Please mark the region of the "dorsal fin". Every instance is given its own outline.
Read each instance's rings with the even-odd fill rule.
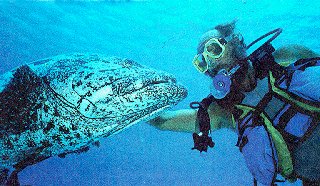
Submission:
[[[10,133],[19,134],[26,130],[34,128],[33,124],[35,124],[36,116],[36,110],[39,105],[39,97],[43,91],[43,83],[42,78],[38,76],[33,72],[29,66],[25,65],[17,69],[12,78],[4,90],[0,94],[0,133]]]

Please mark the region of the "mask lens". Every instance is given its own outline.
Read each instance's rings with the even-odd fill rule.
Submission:
[[[218,59],[216,58],[220,58],[223,55],[225,48],[226,47],[222,44],[221,44],[219,40],[215,38],[211,39],[205,44],[205,46],[204,53],[211,58]]]
[[[208,66],[207,62],[206,62],[201,54],[199,54],[195,56],[193,60],[193,63],[195,67],[199,72],[204,73],[208,70]]]
[[[222,50],[222,49],[219,44],[215,43],[213,43],[208,46],[207,47],[207,51],[213,55],[218,56],[221,54]]]

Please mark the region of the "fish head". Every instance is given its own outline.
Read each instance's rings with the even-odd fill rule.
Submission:
[[[153,118],[163,111],[168,109],[175,105],[187,96],[187,91],[185,87],[178,83],[174,77],[170,74],[141,65],[132,60],[115,57],[110,57],[98,55],[82,55],[78,54],[76,55],[61,56],[50,60],[46,60],[47,70],[40,73],[40,76],[45,76],[49,83],[51,88],[69,104],[76,109],[86,118],[114,121],[123,128],[143,120],[147,120]],[[35,69],[34,65],[34,70],[40,72],[41,68]],[[36,62],[37,66],[42,62]]]

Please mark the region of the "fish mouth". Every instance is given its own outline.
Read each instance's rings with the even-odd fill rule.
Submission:
[[[187,97],[187,89],[181,84],[177,83],[176,79],[171,76],[166,75],[161,77],[157,76],[153,78],[144,80],[146,81],[139,81],[133,82],[131,86],[135,86],[135,89],[130,89],[130,93],[124,94],[120,97],[124,100],[122,103],[123,106],[120,113],[119,111],[116,115],[122,115],[121,123],[113,128],[114,134],[115,134],[139,122],[143,121],[147,121],[153,119],[158,116],[162,113],[170,109]],[[121,124],[122,123],[128,123],[126,124]]]
[[[138,94],[142,97],[148,97],[145,93],[143,96],[143,92],[148,93],[152,97],[152,93],[157,94],[161,97],[161,95],[171,95],[171,97],[168,97],[168,100],[171,99],[175,102],[181,101],[183,99],[187,96],[187,90],[184,86],[177,82],[176,78],[171,75],[164,72],[162,73],[157,72],[157,74],[148,74],[148,76],[141,76],[134,79],[129,78],[124,82],[114,84],[112,88],[114,95],[121,97],[134,97],[134,95]]]
[[[138,74],[129,74],[117,79],[113,79],[113,81],[99,87],[89,96],[82,100],[79,109],[80,113],[89,118],[101,119],[106,118],[126,118],[140,120],[139,118],[143,118],[147,115],[152,115],[161,110],[168,109],[175,105],[187,96],[187,89],[176,81],[177,80],[171,75],[164,72],[154,71],[149,70],[145,72],[142,71]]]
[[[135,89],[135,93],[138,94],[142,95],[142,99],[144,94],[145,96],[145,100],[141,99],[140,98],[141,103],[146,102],[146,105],[148,105],[154,109],[150,109],[150,112],[154,112],[151,110],[156,110],[164,108],[168,108],[168,109],[172,107],[184,99],[187,95],[187,90],[183,85],[179,84],[175,78],[169,75],[166,75],[161,77],[157,77],[150,79],[144,84],[138,88]]]
[[[114,93],[118,98],[119,112],[125,113],[132,116],[136,115],[140,117],[150,116],[160,112],[171,108],[187,97],[187,89],[176,80],[171,74],[162,73],[157,72],[155,75],[146,77],[139,77],[129,83],[122,85],[121,88],[113,87]]]
[[[162,99],[165,103],[172,104],[176,104],[187,96],[187,89],[182,85],[178,83],[176,79],[172,76],[167,74],[159,76],[156,76],[150,79],[147,79],[145,82],[141,83],[141,81],[139,81],[135,82],[133,86],[136,88],[132,89],[136,92],[143,92],[148,93],[152,98],[152,93],[157,94],[159,99],[163,96],[163,98],[167,97],[167,99]]]

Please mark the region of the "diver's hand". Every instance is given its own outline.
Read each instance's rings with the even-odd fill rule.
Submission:
[[[194,147],[191,149],[193,150],[195,149],[200,151],[200,152],[204,151],[207,152],[208,147],[209,147],[213,148],[215,144],[212,140],[213,139],[206,134],[201,134],[203,133],[197,134],[198,133],[193,133]]]

